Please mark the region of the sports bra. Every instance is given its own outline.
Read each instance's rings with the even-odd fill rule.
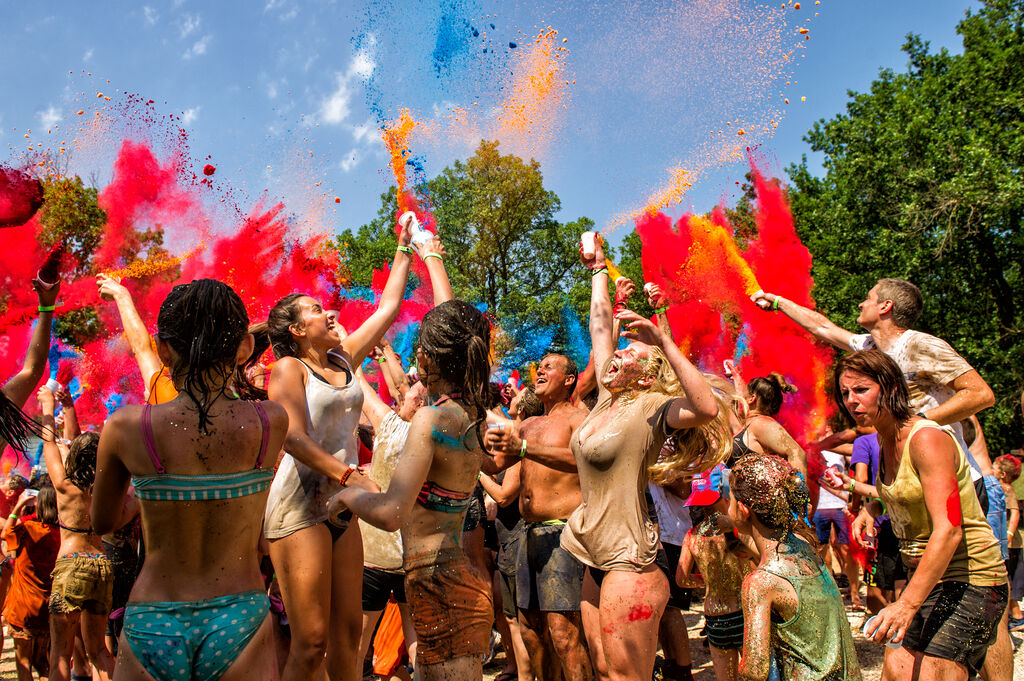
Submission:
[[[459,492],[446,489],[429,480],[423,484],[417,496],[417,502],[429,510],[451,513],[459,513],[468,507],[473,492]]]
[[[164,501],[221,500],[237,498],[258,493],[268,489],[274,476],[274,470],[261,468],[268,447],[269,437],[269,420],[261,402],[251,402],[259,417],[261,424],[261,445],[254,469],[224,474],[174,475],[167,473],[157,454],[151,423],[151,405],[144,405],[141,420],[143,441],[147,452],[156,470],[157,474],[132,476],[138,499]]]
[[[755,453],[746,443],[744,437],[749,427],[748,425],[733,438],[733,447],[732,452],[729,458],[729,465],[732,466],[741,458],[746,455]]]

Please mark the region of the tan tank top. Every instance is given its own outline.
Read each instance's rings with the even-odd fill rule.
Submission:
[[[940,581],[956,581],[978,586],[992,586],[1005,584],[1007,580],[998,542],[986,520],[976,494],[965,454],[950,430],[928,420],[916,422],[907,438],[897,472],[891,484],[885,485],[884,457],[880,463],[877,490],[891,519],[893,531],[900,540],[900,546],[904,561],[910,567],[914,566],[924,552],[933,529],[933,525],[925,503],[923,489],[918,471],[911,458],[909,451],[912,438],[922,428],[938,428],[948,435],[957,447],[958,454],[956,475],[960,498],[963,536]]]

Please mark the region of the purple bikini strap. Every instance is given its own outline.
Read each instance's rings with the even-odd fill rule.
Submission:
[[[259,455],[254,468],[257,469],[261,468],[264,459],[268,448],[269,440],[269,434],[270,426],[269,419],[261,402],[254,402],[252,403],[256,410],[260,420],[262,429],[261,434],[261,443]]]
[[[165,474],[166,470],[159,459],[156,449],[151,423],[151,405],[147,404],[143,406],[141,420],[143,441],[147,452],[158,474]]]

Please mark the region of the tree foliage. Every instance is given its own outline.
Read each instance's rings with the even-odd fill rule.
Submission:
[[[62,240],[66,245],[68,253],[74,257],[79,274],[90,272],[91,258],[102,236],[107,214],[98,205],[98,190],[93,187],[86,187],[80,177],[74,176],[44,182],[44,202],[40,212],[41,231],[40,240],[44,246],[51,247]]]
[[[794,186],[791,198],[800,236],[814,256],[815,295],[821,309],[844,327],[854,329],[858,302],[879,277],[896,276],[915,282],[925,294],[925,312],[917,327],[946,339],[978,369],[997,394],[997,407],[980,415],[994,455],[1020,443],[1019,399],[1024,381],[1024,292],[1020,276],[1024,242],[1021,231],[1024,208],[1024,0],[990,0],[976,13],[968,13],[957,29],[963,40],[963,55],[935,52],[917,36],[909,35],[904,47],[909,63],[905,73],[883,70],[866,93],[851,93],[845,114],[817,123],[805,138],[813,150],[824,154],[824,175],[816,178],[806,162],[788,169]]]

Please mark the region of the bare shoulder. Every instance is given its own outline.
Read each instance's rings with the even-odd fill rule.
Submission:
[[[934,427],[926,427],[918,430],[910,440],[910,454],[915,461],[933,461],[946,459],[948,455],[956,450],[956,445],[950,434],[942,429]]]
[[[141,422],[141,416],[143,407],[140,405],[126,405],[116,410],[108,417],[103,426],[102,435],[106,435],[111,436],[119,434],[129,427],[136,426]]]

